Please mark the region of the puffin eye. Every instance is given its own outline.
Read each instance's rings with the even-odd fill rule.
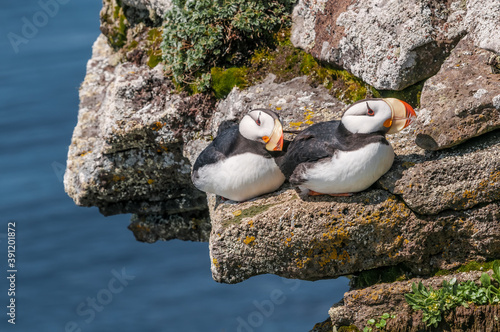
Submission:
[[[372,116],[376,115],[375,114],[374,110],[369,107],[368,103],[366,103],[367,107],[367,115]]]
[[[260,118],[261,114],[260,112],[259,115],[256,121],[255,121],[258,126],[262,125],[261,124]]]

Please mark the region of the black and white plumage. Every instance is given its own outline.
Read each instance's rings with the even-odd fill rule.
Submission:
[[[279,188],[286,180],[275,161],[273,151],[281,151],[283,146],[283,130],[277,115],[269,110],[262,109],[251,111],[245,115],[238,125],[231,126],[224,130],[219,130],[219,134],[214,140],[198,157],[193,167],[191,176],[194,185],[199,189],[206,192],[214,193],[225,198],[237,201],[244,201],[263,194],[271,192]]]
[[[386,99],[370,99],[357,102],[348,108],[340,121],[332,121],[315,124],[298,134],[288,148],[287,152],[280,163],[280,168],[292,185],[297,185],[303,193],[316,194],[347,195],[367,189],[380,177],[391,168],[394,158],[394,153],[384,134],[397,132],[410,124],[412,118],[416,116],[411,106],[399,100],[392,98]]]

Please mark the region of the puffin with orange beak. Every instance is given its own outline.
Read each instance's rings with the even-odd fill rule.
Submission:
[[[239,124],[220,131],[213,141],[198,157],[193,167],[191,175],[193,184],[202,191],[216,194],[230,200],[239,201],[244,201],[260,195],[274,191],[282,185],[285,179],[274,158],[283,149],[283,132],[282,125],[278,117],[274,112],[264,109],[259,109],[251,111],[243,117]]]
[[[368,188],[391,168],[394,158],[394,151],[384,135],[395,133],[408,126],[416,116],[412,107],[405,102],[394,98],[384,99],[367,99],[354,103],[344,113],[340,121],[331,121],[315,124],[298,134],[288,147],[287,151],[280,163],[280,169],[292,185],[298,186],[302,194],[316,195],[327,194],[334,196],[348,196]]]

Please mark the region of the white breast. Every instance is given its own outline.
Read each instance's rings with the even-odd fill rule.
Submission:
[[[285,178],[272,158],[267,158],[251,153],[245,153],[239,155],[233,156],[215,164],[206,165],[198,169],[198,176],[192,179],[196,187],[202,191],[214,193],[229,199],[237,201],[243,201],[278,189],[283,183]]]
[[[392,165],[394,158],[394,152],[390,145],[378,143],[372,143],[360,149],[353,151],[338,151],[327,161],[318,162],[308,169],[303,177],[306,181],[300,186],[303,190],[306,188],[317,192],[327,194],[334,194],[358,192],[366,189],[388,171]]]

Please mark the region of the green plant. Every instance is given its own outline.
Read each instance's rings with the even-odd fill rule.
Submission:
[[[147,43],[148,47],[147,53],[149,57],[147,63],[150,68],[154,68],[162,59],[162,52],[160,48],[160,45],[162,41],[162,33],[160,28],[153,28],[148,31]]]
[[[277,0],[269,1],[247,0],[174,0],[172,9],[166,13],[162,47],[163,58],[175,81],[180,86],[186,88],[192,92],[200,92],[207,91],[210,86],[211,75],[210,71],[212,67],[234,66],[240,64],[251,56],[252,52],[261,45],[273,43],[273,34],[282,27],[290,25],[290,13],[295,0]]]
[[[415,310],[423,310],[423,321],[429,326],[437,326],[441,320],[443,313],[448,311],[460,305],[467,307],[470,302],[478,305],[491,304],[496,304],[500,302],[500,266],[497,260],[493,264],[493,274],[491,278],[487,273],[482,273],[480,280],[480,286],[471,280],[457,284],[455,278],[448,282],[444,280],[441,288],[434,290],[430,285],[428,289],[420,281],[418,284],[412,283],[412,293],[405,294],[405,298],[408,304]]]
[[[363,330],[363,332],[372,332],[373,330],[373,326],[378,329],[383,330],[385,329],[387,322],[388,319],[392,319],[396,317],[394,314],[384,313],[379,317],[378,321],[378,323],[376,319],[368,319],[367,324],[372,326],[365,326]]]

